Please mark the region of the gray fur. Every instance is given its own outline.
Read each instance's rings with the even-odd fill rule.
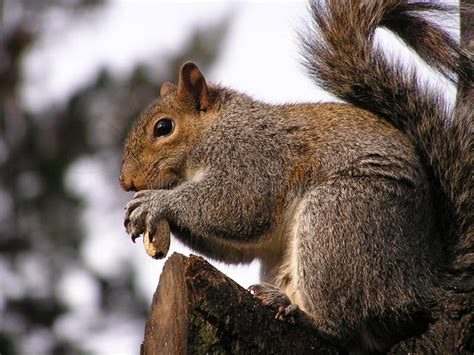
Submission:
[[[371,40],[375,28],[395,13],[402,19],[404,15],[397,6],[409,6],[406,2],[342,1],[313,2],[312,11],[323,35],[306,40],[311,72],[324,87],[360,108],[345,104],[269,105],[256,101],[245,95],[223,87],[199,85],[209,90],[209,109],[200,112],[189,98],[171,92],[147,109],[128,137],[121,180],[125,189],[143,186],[127,207],[126,223],[129,234],[138,235],[164,218],[169,222],[175,235],[184,243],[212,258],[230,263],[245,263],[257,258],[262,261],[262,279],[280,288],[306,313],[321,334],[351,349],[385,351],[396,341],[428,325],[432,304],[440,299],[445,235],[458,227],[459,222],[469,228],[470,201],[465,168],[458,166],[463,162],[471,164],[468,141],[463,130],[467,124],[452,123],[452,129],[444,128],[442,122],[450,116],[437,94],[423,88],[400,68],[388,66],[379,50],[372,51]],[[151,143],[146,135],[158,116],[185,120],[188,131],[177,131],[178,143]],[[456,207],[456,218],[449,231],[439,230],[437,199],[440,193]],[[203,174],[195,179],[186,176],[189,171],[199,171]],[[441,183],[431,182],[431,168]],[[417,45],[425,50],[431,45],[420,41]],[[438,68],[450,69],[452,64],[439,64]],[[455,143],[441,143],[447,136]],[[350,41],[339,32],[351,33]],[[447,151],[456,153],[455,157],[446,157]],[[430,57],[437,61],[443,55]],[[277,293],[275,299],[286,299]]]

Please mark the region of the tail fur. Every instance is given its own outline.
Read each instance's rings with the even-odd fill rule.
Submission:
[[[473,112],[472,101],[451,110],[439,92],[420,83],[413,69],[409,69],[399,61],[388,60],[383,50],[374,44],[374,32],[379,27],[384,27],[398,36],[429,65],[455,83],[461,78],[468,87],[472,87],[472,59],[448,33],[423,14],[428,12],[435,14],[451,12],[454,8],[439,3],[413,2],[402,0],[316,0],[311,2],[313,21],[310,35],[303,39],[305,63],[312,77],[323,88],[345,101],[379,115],[407,134],[416,142],[421,154],[431,168],[443,200],[444,216],[449,215],[445,233],[454,258],[454,269],[465,273],[474,269],[474,192],[473,165]]]

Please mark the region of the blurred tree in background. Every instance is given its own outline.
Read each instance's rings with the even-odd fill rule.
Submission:
[[[52,11],[60,12],[65,20],[82,16],[107,5],[97,0],[61,0],[47,1],[9,0],[1,1],[0,58],[0,351],[1,355],[26,354],[35,348],[35,354],[78,354],[87,352],[80,339],[70,339],[62,333],[62,321],[70,311],[57,289],[57,283],[71,267],[80,270],[87,269],[99,286],[100,314],[124,314],[126,319],[134,319],[143,326],[149,306],[138,295],[133,285],[132,272],[122,273],[120,279],[109,279],[90,270],[81,258],[79,251],[85,233],[80,218],[84,205],[82,198],[67,186],[66,176],[73,163],[84,157],[92,156],[104,163],[104,171],[119,172],[124,134],[142,109],[156,97],[161,83],[175,79],[180,65],[186,59],[192,59],[208,69],[215,59],[227,27],[228,20],[210,28],[196,30],[181,53],[155,62],[153,67],[143,64],[138,64],[128,77],[117,78],[105,68],[100,71],[94,80],[71,95],[66,102],[33,113],[21,106],[21,93],[24,76],[21,63],[28,54],[28,49],[40,40],[48,27],[47,15]],[[110,184],[118,184],[116,173],[107,175]]]

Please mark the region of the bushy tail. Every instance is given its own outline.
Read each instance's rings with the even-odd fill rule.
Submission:
[[[432,169],[444,197],[452,211],[454,222],[446,229],[457,239],[454,243],[455,267],[464,271],[474,268],[474,193],[473,164],[473,104],[468,102],[468,107],[459,105],[455,111],[450,110],[438,92],[419,82],[415,72],[398,61],[388,60],[383,51],[374,44],[374,34],[377,27],[384,27],[398,36],[433,68],[454,82],[462,78],[467,83],[467,87],[472,87],[472,60],[442,28],[426,17],[422,13],[443,13],[454,11],[450,6],[425,2],[412,2],[400,0],[316,0],[311,2],[313,25],[308,36],[302,39],[304,45],[306,65],[311,75],[320,86],[345,101],[381,116],[406,133],[416,142],[422,154]]]

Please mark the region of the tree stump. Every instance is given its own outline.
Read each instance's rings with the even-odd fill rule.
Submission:
[[[275,311],[264,305],[246,290],[216,269],[202,258],[196,256],[186,257],[180,254],[174,253],[165,264],[158,287],[153,297],[150,316],[146,324],[144,341],[141,346],[141,354],[151,355],[158,354],[326,354],[344,353],[343,349],[330,344],[319,336],[315,331],[298,324],[292,324],[275,318]],[[391,349],[390,354],[424,353],[461,354],[472,354],[474,347],[474,301],[472,292],[453,292],[436,320],[424,334],[402,341]]]
[[[275,312],[262,304],[251,294],[200,257],[195,256],[187,257],[174,253],[165,264],[157,290],[153,298],[150,315],[145,328],[145,337],[141,347],[141,354],[266,354],[336,354],[341,352],[318,336],[315,332],[302,326],[275,319]]]

